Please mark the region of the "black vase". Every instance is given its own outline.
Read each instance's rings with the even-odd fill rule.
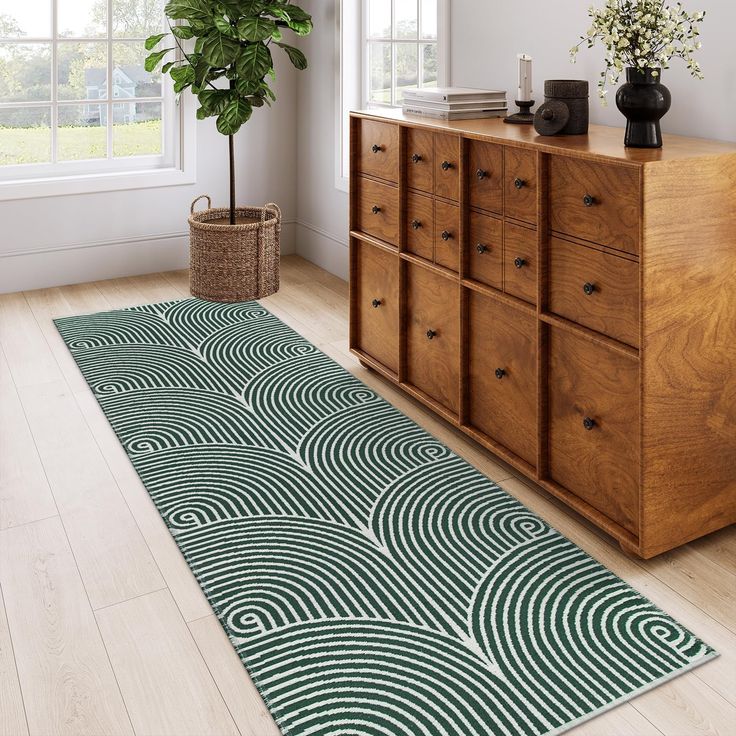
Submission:
[[[624,142],[627,147],[657,148],[662,146],[660,120],[669,111],[671,104],[671,94],[667,87],[660,83],[661,69],[655,77],[652,70],[646,69],[626,68],[627,82],[620,87],[616,96],[616,103],[618,108],[626,118],[627,122]]]

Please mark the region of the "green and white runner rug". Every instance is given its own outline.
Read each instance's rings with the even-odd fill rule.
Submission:
[[[256,303],[229,305],[187,300],[57,320],[58,328],[281,730],[292,736],[464,736],[556,734],[716,656],[710,648]]]

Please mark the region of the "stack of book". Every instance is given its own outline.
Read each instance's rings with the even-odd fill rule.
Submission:
[[[403,90],[403,113],[450,121],[453,120],[501,117],[507,114],[506,92],[502,91],[454,87],[446,88],[414,88]]]

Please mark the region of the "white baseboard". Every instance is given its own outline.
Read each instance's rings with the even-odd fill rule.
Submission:
[[[343,279],[347,280],[349,271],[349,252],[347,238],[340,238],[319,227],[303,221],[296,221],[296,253],[316,265]]]
[[[181,232],[93,243],[86,243],[27,251],[19,251],[0,254],[0,293],[7,293],[72,284],[186,268],[188,264],[189,237],[187,232]],[[296,222],[291,221],[282,223],[282,254],[291,254],[295,252],[295,240]]]

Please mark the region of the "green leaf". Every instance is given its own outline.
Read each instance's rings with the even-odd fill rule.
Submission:
[[[241,78],[236,79],[236,89],[239,95],[246,97],[256,94],[261,89],[261,83],[258,81]]]
[[[174,90],[177,94],[193,84],[195,80],[194,68],[189,63],[181,66],[171,69],[170,74],[175,83],[174,86]]]
[[[196,116],[198,120],[202,120],[210,116],[202,107],[199,107],[196,112]]]
[[[215,33],[205,39],[202,48],[202,54],[205,61],[212,66],[220,68],[227,66],[236,60],[240,51],[240,45],[234,40],[220,33]]]
[[[237,23],[237,29],[239,37],[247,41],[256,42],[262,41],[270,37],[277,31],[277,27],[274,21],[265,18],[257,17],[244,17]]]
[[[152,72],[156,69],[168,52],[174,50],[173,48],[168,48],[163,50],[153,53],[146,57],[144,63],[144,67],[147,72]]]
[[[252,107],[249,101],[242,98],[237,98],[229,103],[218,117],[216,125],[219,132],[224,135],[234,135],[244,123],[248,121],[252,114]]]
[[[235,29],[227,19],[223,16],[216,16],[214,19],[214,24],[218,31],[223,34],[229,37],[235,37],[236,33]]]
[[[247,45],[238,59],[236,68],[238,75],[248,80],[260,80],[271,70],[273,63],[272,57],[269,48],[262,43]]]
[[[161,33],[148,37],[145,42],[145,50],[151,51],[168,33]]]
[[[211,17],[211,12],[209,4],[204,0],[170,0],[165,7],[165,12],[168,17],[172,19],[207,19]]]
[[[172,26],[172,31],[173,35],[179,39],[186,40],[193,38],[195,34],[191,26]]]
[[[205,89],[198,94],[198,98],[201,105],[208,115],[214,115],[219,114],[223,111],[230,101],[232,96],[232,91],[225,89]]]
[[[290,60],[295,67],[300,70],[305,70],[308,66],[307,59],[303,52],[297,48],[284,43],[278,43],[277,45],[285,50]]]
[[[176,63],[175,61],[171,61],[164,64],[161,70],[163,74],[167,73],[174,67]]]
[[[256,16],[263,12],[267,7],[269,3],[262,0],[241,0],[239,7],[240,13],[244,16]]]
[[[307,20],[301,20],[297,21],[291,20],[287,21],[288,27],[292,30],[298,35],[303,36],[309,35],[313,29],[313,25],[311,19]]]

